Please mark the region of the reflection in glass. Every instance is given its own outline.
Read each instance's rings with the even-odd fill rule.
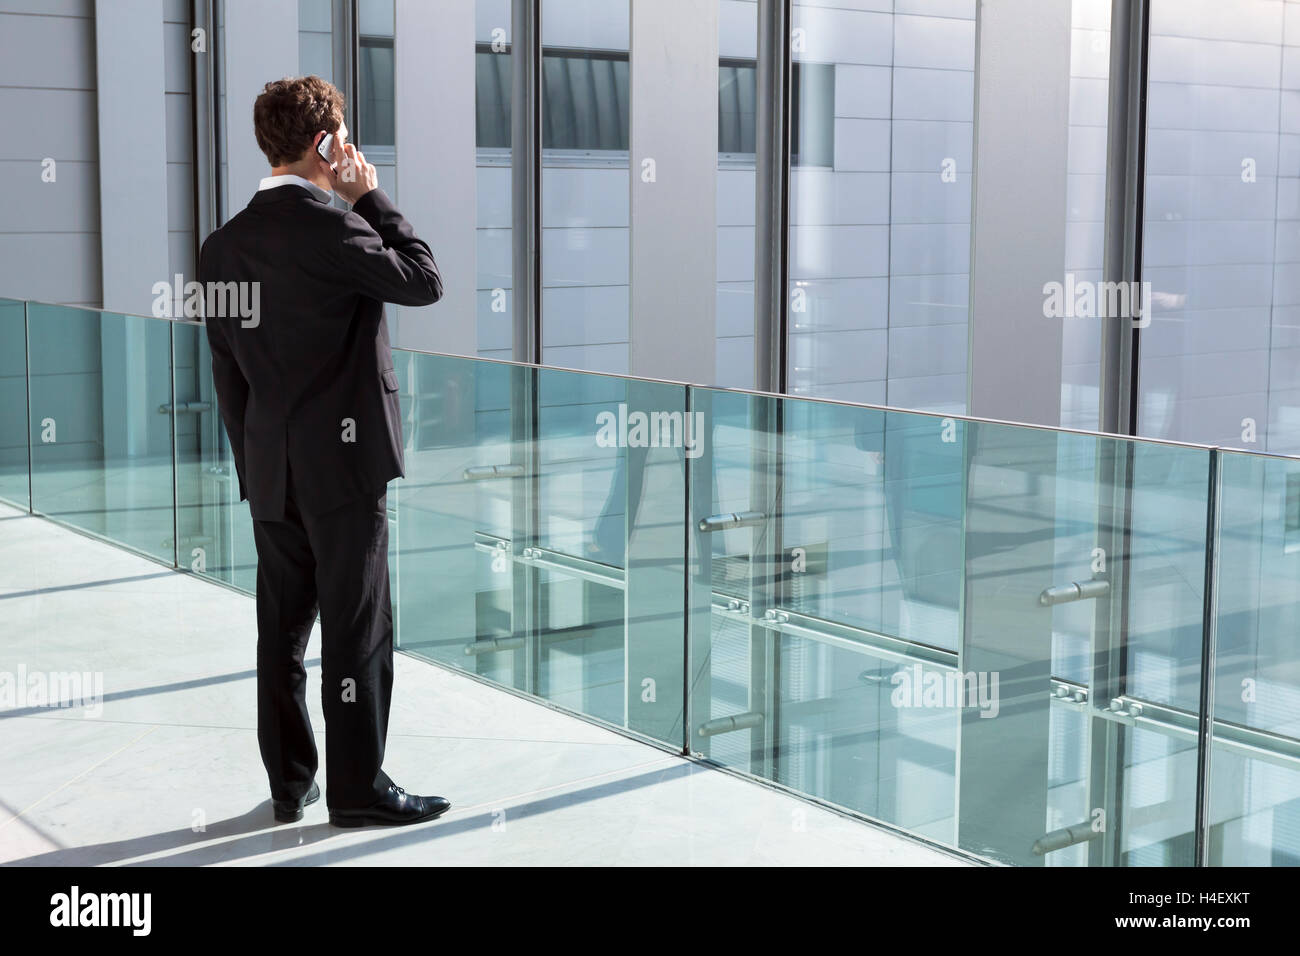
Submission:
[[[177,566],[251,592],[255,590],[257,560],[248,505],[240,500],[238,478],[213,387],[211,357],[205,328],[198,325],[176,324],[173,333],[173,372],[177,412],[175,416]]]
[[[682,734],[683,558],[684,445],[667,440],[684,421],[685,391],[682,387],[422,354],[398,353],[407,443],[407,479],[397,484],[399,637],[402,648],[677,746]],[[655,422],[669,422],[669,431],[657,431]]]
[[[1218,593],[1214,698],[1215,738],[1211,761],[1210,846],[1214,865],[1299,865],[1300,857],[1300,651],[1295,636],[1300,630],[1300,594],[1295,585],[1300,569],[1300,461],[1228,453],[1222,457],[1221,517],[1216,568]]]
[[[1152,324],[1141,332],[1139,432],[1144,435],[1285,453],[1300,452],[1300,368],[1295,331],[1300,305],[1297,187],[1300,183],[1300,72],[1294,69],[1300,46],[1293,3],[1187,3],[1182,0],[1154,0],[1150,5],[1149,71],[1142,248],[1143,280],[1150,283]]]
[[[170,564],[174,560],[173,529],[172,406],[170,366],[171,321],[34,303],[29,304],[30,394],[29,432],[32,449],[32,509],[56,520],[109,539]]]
[[[623,374],[628,371],[630,250],[629,111],[628,106],[629,8],[626,0],[544,0],[541,6],[543,166],[541,180],[542,206],[542,360],[549,365]]]
[[[965,411],[975,44],[975,0],[943,3],[937,12],[928,7],[878,13],[796,0],[794,7],[797,125],[791,133],[800,154],[790,182],[789,392],[795,394],[956,413]]]

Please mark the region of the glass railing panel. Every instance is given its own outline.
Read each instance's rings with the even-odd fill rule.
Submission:
[[[1217,595],[1213,748],[1210,761],[1209,822],[1210,862],[1215,865],[1300,866],[1300,638],[1300,461],[1224,451],[1221,460],[1220,522],[1215,560]]]
[[[686,602],[688,547],[686,529],[687,471],[704,453],[705,432],[702,414],[691,410],[685,387],[637,380],[625,381],[625,399],[590,424],[599,448],[618,442],[624,480],[616,483],[602,507],[602,515],[623,514],[625,583],[622,608],[626,626],[621,649],[605,658],[604,671],[595,674],[604,685],[620,688],[626,727],[680,749],[685,740],[685,655],[687,628]],[[572,650],[559,643],[555,646],[571,656]]]
[[[628,449],[593,441],[599,422],[610,421],[614,433],[619,429],[620,413],[625,421],[629,413],[627,380],[605,375],[569,374],[547,371],[539,377],[538,431],[544,439],[539,446],[539,542],[543,547],[587,558],[618,569],[625,566],[625,533]]]
[[[513,619],[517,596],[524,600],[524,588],[515,567],[515,486],[523,484],[526,443],[512,416],[513,402],[528,391],[533,373],[513,366],[397,351],[394,355],[402,406],[406,477],[389,490],[396,499],[396,572],[394,595],[398,644],[403,650],[522,690],[526,688],[522,641],[516,638]]]
[[[1131,557],[1128,627],[1127,694],[1194,713],[1198,708],[1201,676],[1208,484],[1208,452],[1189,453],[1184,446],[1136,443],[1133,454],[1132,506],[1128,521]]]
[[[693,634],[691,666],[691,749],[716,761],[952,844],[954,835],[957,714],[901,710],[893,705],[894,675],[954,660],[960,636],[964,422],[936,417],[693,388],[693,399],[709,412],[709,452],[702,462],[708,477],[692,484],[692,527],[703,561],[692,577],[693,603],[708,602],[707,633]]]
[[[778,545],[772,537],[777,527],[775,481],[778,475],[769,448],[779,400],[727,391],[692,388],[692,413],[704,416],[703,454],[692,461],[689,514],[692,554],[690,601],[694,612],[688,665],[690,704],[689,749],[720,764],[771,778],[771,728],[765,718],[775,686],[763,683],[774,634],[754,622],[765,614],[762,602],[772,576],[780,575]]]
[[[238,479],[213,386],[211,356],[204,326],[178,322],[173,325],[173,366],[175,401],[176,495],[179,566],[255,594],[257,561],[252,532],[252,523],[247,504],[240,501]]]
[[[25,302],[18,300],[0,299],[0,499],[25,510],[30,507],[27,410],[27,355],[25,321]]]
[[[1214,556],[1214,712],[1207,843],[1213,865],[1300,863],[1300,686],[1295,637],[1300,617],[1300,460],[1223,451],[1215,490],[1209,449],[399,351],[396,355],[408,476],[389,487],[390,558],[400,648],[789,787],[945,844],[1018,865],[1189,865],[1195,862],[1199,709],[1204,663],[1207,555]],[[205,329],[193,324],[0,299],[0,497],[39,513],[253,593],[257,557],[215,400]],[[1217,539],[1206,541],[1211,495],[1219,504]]]
[[[1195,747],[1177,727],[1136,727],[1126,707],[1126,642],[1110,637],[1137,621],[1147,666],[1156,647],[1177,647],[1189,623],[1179,601],[1192,601],[1191,622],[1199,621],[1209,469],[1209,451],[1026,427],[696,389],[693,400],[709,410],[708,484],[692,483],[691,524],[704,560],[692,577],[693,604],[708,592],[708,635],[692,635],[690,748],[714,760],[972,852],[1021,865],[1118,865],[1166,856],[1180,860],[1195,832]],[[1158,473],[1179,481],[1130,493],[1131,479]]]
[[[961,502],[964,423],[952,419],[894,413],[859,407],[789,401],[782,404],[784,490],[782,547],[786,564],[784,608],[952,651],[956,647],[961,575]]]
[[[30,411],[33,509],[45,515],[167,562],[173,563],[173,489],[170,348],[171,321],[68,307],[30,303],[29,309]]]
[[[685,388],[677,386],[417,353],[397,352],[406,444],[406,479],[397,486],[397,573],[398,637],[402,649],[532,694],[572,710],[681,746],[684,621]]]
[[[957,754],[959,760],[957,842],[961,847],[1017,864],[1042,865],[1042,855],[1033,852],[1034,844],[1058,822],[1065,826],[1079,821],[1053,819],[1063,811],[1050,805],[1052,745],[1051,685],[1056,608],[1039,599],[1047,589],[1093,578],[1089,565],[1098,530],[1088,500],[1095,506],[1094,474],[1087,453],[1075,446],[1092,444],[1094,439],[1044,430],[977,422],[967,425],[963,633],[955,668],[912,679],[911,700],[902,695],[904,705],[927,707],[926,687],[916,688],[917,683],[933,685],[931,699],[953,713],[959,728]],[[1095,601],[1086,601],[1083,615],[1094,609]],[[1071,497],[1085,495],[1083,510]]]
[[[1176,722],[1143,715],[1133,687],[1157,671],[1198,686],[1198,660],[1169,660],[1167,650],[1200,639],[1210,467],[1209,450],[985,423],[972,424],[966,507],[966,600],[960,673],[967,682],[997,681],[996,720],[968,707],[962,710],[959,846],[1012,863],[1130,865],[1165,859],[1190,865],[1195,832],[1196,748]],[[1077,722],[1054,714],[1059,709],[1078,711],[1087,722],[1081,739]],[[1184,716],[1194,724],[1200,712],[1193,692]],[[1082,782],[1087,785],[1086,813],[1077,814]]]

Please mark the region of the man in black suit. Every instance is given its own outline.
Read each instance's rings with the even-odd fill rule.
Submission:
[[[451,806],[445,798],[408,795],[382,771],[393,678],[393,631],[387,556],[386,482],[403,475],[403,444],[398,389],[382,302],[422,307],[440,300],[443,283],[431,252],[377,185],[376,171],[347,139],[342,94],[325,80],[312,76],[268,83],[254,107],[254,132],[273,169],[247,207],[206,239],[198,268],[207,296],[206,323],[218,403],[232,449],[242,499],[249,502],[258,557],[257,610],[258,740],[269,777],[276,820],[295,822],[321,794],[314,779],[319,760],[306,704],[304,651],[319,611],[322,625],[322,698],[326,722],[327,804],[334,825],[406,824],[437,817]],[[222,306],[236,287],[256,308],[234,314]],[[331,190],[353,205],[349,212],[330,205]],[[331,163],[316,149],[332,133]]]

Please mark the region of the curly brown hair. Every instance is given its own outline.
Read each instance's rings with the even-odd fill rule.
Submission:
[[[320,131],[336,132],[344,119],[344,99],[342,93],[330,83],[315,75],[268,82],[254,103],[254,127],[258,145],[273,167],[288,165],[300,159],[311,146],[315,134]]]

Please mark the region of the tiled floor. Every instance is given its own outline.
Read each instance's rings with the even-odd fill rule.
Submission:
[[[386,770],[407,790],[444,794],[454,808],[438,821],[413,827],[342,831],[329,826],[323,800],[297,825],[274,825],[255,736],[253,600],[0,505],[0,679],[71,671],[102,675],[102,713],[0,702],[0,857],[0,861],[28,864],[646,864],[650,865],[803,864],[953,865],[961,861],[917,843],[670,754],[434,666],[398,654]],[[308,693],[318,734],[324,735],[318,692]],[[318,661],[318,634],[308,651],[309,662]]]

